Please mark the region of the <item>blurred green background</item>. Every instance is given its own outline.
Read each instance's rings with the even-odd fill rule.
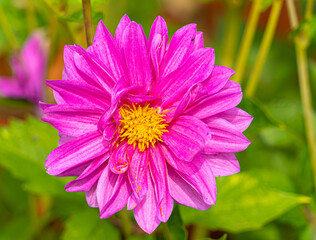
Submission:
[[[308,147],[306,133],[311,129],[306,129],[301,98],[295,47],[301,36],[304,36],[309,85],[313,105],[316,105],[316,16],[304,14],[311,1],[295,1],[295,8],[299,21],[298,27],[291,27],[288,10],[284,0],[260,0],[258,20],[253,32],[253,40],[244,50],[242,47],[254,7],[258,1],[234,0],[218,1],[198,0],[92,0],[92,17],[95,28],[101,18],[113,34],[121,17],[126,13],[133,20],[143,25],[147,37],[153,20],[159,15],[166,20],[170,36],[184,24],[197,23],[198,30],[204,32],[205,46],[215,48],[216,64],[228,66],[238,72],[232,78],[240,82],[246,92],[256,73],[258,82],[256,91],[248,92],[239,106],[254,116],[253,122],[245,134],[252,143],[246,151],[237,154],[242,172],[233,176],[217,178],[218,193],[217,204],[208,211],[200,211],[180,206],[176,208],[168,223],[169,230],[167,234],[163,224],[151,235],[146,235],[136,224],[131,213],[129,213],[132,226],[132,234],[128,237],[122,235],[121,227],[122,217],[119,213],[107,220],[99,220],[98,211],[87,206],[83,193],[65,193],[64,186],[71,178],[58,178],[47,175],[43,165],[49,152],[57,146],[58,134],[53,127],[40,121],[33,113],[32,107],[27,101],[0,98],[0,239],[127,239],[131,240],[146,239],[154,240],[163,239],[184,239],[275,240],[279,239],[292,240],[305,240],[316,239],[316,218],[315,195],[310,150],[316,146]],[[21,48],[24,42],[33,30],[38,29],[44,32],[50,45],[47,79],[61,79],[63,64],[63,48],[65,44],[77,44],[86,47],[85,32],[81,0],[0,0],[0,76],[11,76],[9,64],[10,55],[16,50]],[[276,27],[271,36],[262,70],[257,70],[261,46],[269,25],[273,8],[277,10]],[[241,55],[250,50],[244,61],[244,74],[238,73]],[[52,93],[47,89],[47,101],[53,103]],[[316,126],[316,116],[313,110],[313,126]],[[315,6],[311,5],[311,12],[315,12]]]

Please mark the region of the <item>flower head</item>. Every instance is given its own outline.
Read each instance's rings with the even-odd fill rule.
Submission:
[[[47,47],[44,38],[40,32],[34,33],[28,38],[20,52],[13,55],[11,61],[11,66],[13,74],[13,77],[0,77],[0,94],[5,97],[14,98],[25,99],[37,104],[39,100],[43,100],[44,87],[44,80],[46,72],[47,58]]]
[[[58,176],[79,176],[65,186],[67,191],[85,191],[87,201],[90,206],[100,208],[100,218],[109,217],[126,206],[129,210],[133,209],[136,221],[143,230],[150,234],[162,221],[166,222],[171,214],[174,202],[202,210],[210,208],[216,202],[216,186],[215,177],[233,174],[239,172],[239,164],[233,153],[246,149],[249,142],[242,133],[250,124],[252,117],[236,107],[242,97],[241,89],[238,83],[228,80],[234,72],[230,68],[214,65],[215,56],[212,48],[204,48],[202,33],[197,31],[194,24],[187,25],[177,31],[168,44],[168,33],[165,21],[160,16],[154,21],[148,40],[140,24],[131,21],[126,15],[121,20],[113,38],[101,21],[97,28],[93,44],[86,50],[79,46],[66,46],[64,53],[65,65],[63,80],[51,81],[47,83],[54,91],[57,105],[41,104],[44,111],[43,120],[52,124],[61,133],[60,146],[50,153],[46,161],[47,173]]]

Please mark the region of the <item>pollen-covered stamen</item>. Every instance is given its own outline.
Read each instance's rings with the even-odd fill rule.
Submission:
[[[120,108],[119,112],[121,116],[120,133],[120,137],[122,141],[126,139],[128,144],[133,145],[135,150],[136,144],[141,152],[150,146],[150,144],[154,147],[157,140],[163,142],[161,137],[164,132],[168,132],[166,129],[167,125],[164,119],[165,115],[159,113],[158,110],[151,107],[150,108],[148,103],[144,106],[138,105],[133,104],[132,107],[124,105]]]

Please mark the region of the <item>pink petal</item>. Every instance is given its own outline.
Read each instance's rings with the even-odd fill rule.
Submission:
[[[49,107],[44,110],[45,115],[40,119],[51,124],[58,130],[67,135],[74,136],[76,137],[86,133],[96,131],[97,129],[97,124],[100,118],[103,113],[103,110],[96,108],[88,108],[84,105],[54,105]]]
[[[148,90],[150,89],[152,80],[151,69],[149,64],[150,60],[147,51],[146,43],[145,43],[141,28],[135,22],[131,22],[125,30],[123,36],[123,50],[125,58],[126,63],[128,67],[127,71],[128,73],[129,82],[131,86],[139,86],[143,87]]]
[[[167,170],[164,157],[161,152],[159,148],[159,146],[156,147],[151,149],[150,153],[151,157],[149,163],[151,174],[155,188],[156,196],[157,196],[158,208],[157,215],[160,221],[166,222],[169,218],[171,214],[173,207],[173,201],[171,197],[168,189],[167,174]]]
[[[210,131],[206,125],[201,121],[193,117],[189,116],[180,116],[169,125],[168,130],[169,132],[164,133],[161,137],[171,151],[180,159],[186,161],[191,161],[195,155],[203,149],[208,141],[210,141],[211,136]]]
[[[241,88],[239,84],[235,82],[229,80],[225,86],[222,90],[213,95],[210,96],[199,101],[187,110],[186,114],[194,116],[200,119],[203,119],[225,111],[234,107],[240,103],[242,96]]]
[[[75,176],[77,177],[81,175],[85,170],[93,161],[93,159],[89,161],[82,164],[71,167],[65,171],[64,171],[61,173],[55,176],[60,177],[64,177]]]
[[[125,14],[121,19],[116,29],[115,36],[115,41],[120,52],[121,50],[122,52],[123,44],[123,36],[125,28],[129,25],[131,21],[130,21],[129,17]]]
[[[148,182],[148,191],[146,195],[140,203],[135,207],[134,211],[135,219],[138,224],[145,232],[149,234],[151,233],[157,228],[161,221],[158,219],[157,215],[157,211],[158,207],[157,200],[155,194],[155,187],[150,175],[149,171],[147,171],[147,174],[146,179]]]
[[[91,207],[97,208],[98,206],[96,191],[97,185],[97,181],[92,187],[90,190],[85,193],[87,204]]]
[[[203,33],[203,32],[198,31],[196,34],[196,35],[193,42],[193,51],[195,51],[201,48],[204,48]]]
[[[104,169],[99,179],[96,192],[97,194],[97,200],[101,214],[105,207],[108,203],[118,191],[120,191],[121,184],[124,177],[123,173],[122,175],[115,174],[110,171],[109,165],[107,165]]]
[[[132,190],[131,189],[129,182],[126,176],[124,176],[124,177],[121,183],[120,182],[120,187],[116,192],[116,193],[111,199],[103,208],[100,213],[100,218],[107,218],[111,216],[115,213],[119,211],[124,208],[130,195]]]
[[[133,154],[130,158],[130,166],[129,164],[128,174],[129,180],[133,190],[133,196],[134,194],[136,200],[139,201],[144,198],[147,192],[148,187],[147,184],[147,180],[148,162],[147,157],[148,159],[148,153],[147,151],[141,152],[137,149],[139,148],[137,146],[133,152]]]
[[[192,40],[195,36],[196,34],[196,24],[191,24],[183,27],[176,31],[171,40],[169,44],[169,47],[165,57],[164,58],[165,60],[162,67],[163,75],[163,77],[168,75],[168,74],[172,72],[182,65],[187,58],[192,52],[192,47],[193,45]]]
[[[206,86],[209,95],[217,93],[220,90],[227,84],[227,82],[229,79],[235,72],[231,69],[227,67],[217,65],[219,66],[214,66],[213,70],[209,78],[202,83]]]
[[[198,190],[203,197],[204,202],[210,205],[215,204],[216,200],[216,185],[215,178],[212,171],[212,166],[209,162],[205,160],[204,156],[198,153],[191,162],[186,162],[180,160],[166,148],[162,145],[163,152],[166,160],[179,174],[182,177],[196,189]]]
[[[125,173],[128,168],[128,162],[126,150],[127,146],[127,144],[120,144],[112,153],[110,159],[110,163],[109,161],[111,171],[116,174],[120,174]]]
[[[161,82],[165,86],[161,86],[162,88],[159,95],[163,100],[163,106],[170,104],[177,100],[181,99],[187,90],[193,85],[204,80],[211,74],[213,67],[215,59],[214,50],[209,48],[204,48],[196,51],[191,55],[183,66],[175,71],[169,75]]]
[[[117,81],[121,79],[125,74],[122,66],[122,62],[119,55],[117,53],[116,47],[114,43],[114,40],[112,36],[103,23],[102,19],[98,25],[96,31],[93,44],[92,46],[92,50],[95,56],[99,59],[100,59],[100,63],[102,63],[102,67],[107,69],[108,74],[113,77],[113,79]]]
[[[203,200],[202,196],[187,182],[174,170],[170,167],[168,167],[168,181],[170,193],[173,199],[179,204],[194,208],[201,210],[205,210],[210,209],[211,205],[206,204]]]
[[[73,46],[71,46],[74,50],[74,61],[77,68],[81,74],[81,75],[85,76],[86,79],[89,79],[90,82],[87,81],[88,83],[96,86],[100,88],[105,90],[106,92],[111,94],[112,92],[112,88],[113,88],[116,81],[113,76],[110,75],[109,70],[103,67],[101,63],[100,64],[97,58],[96,58],[91,54],[90,54],[84,49],[77,45]]]
[[[214,154],[224,152],[239,152],[244,150],[249,146],[250,142],[241,132],[236,129],[234,125],[223,119],[217,118],[210,119],[210,117],[206,122],[210,129],[212,137],[210,141],[206,145],[204,151],[207,154]]]
[[[48,156],[45,163],[45,168],[48,168],[47,172],[52,175],[57,175],[67,170],[76,166],[79,166],[107,152],[109,147],[108,143],[104,142],[102,135],[97,131],[91,132],[78,137],[60,146],[51,152]]]
[[[204,157],[211,167],[215,177],[226,176],[234,174],[239,172],[240,170],[239,162],[238,161],[233,153],[220,153],[222,154],[210,155],[203,155]]]
[[[67,135],[63,133],[59,132],[58,134],[60,138],[58,142],[58,144],[59,146],[64,144],[70,141],[75,138],[75,137]]]
[[[83,74],[79,72],[75,64],[74,57],[75,52],[76,48],[74,46],[66,45],[64,48],[64,62],[65,66],[63,74],[63,78],[65,76],[67,76],[67,80],[71,81],[72,83],[83,84],[89,84],[94,86],[95,87],[99,88],[99,84],[95,84],[93,80],[88,76],[84,76]]]
[[[43,87],[47,68],[47,49],[48,45],[47,45],[43,36],[39,33],[33,33],[28,39],[24,45],[21,51],[20,57],[20,61],[27,77],[27,81],[21,82],[19,83],[24,87],[25,93],[25,97],[30,100],[37,103],[39,100],[43,100],[44,91]]]
[[[253,117],[246,112],[238,108],[234,108],[230,109],[215,115],[214,117],[218,118],[222,118],[229,122],[235,126],[237,130],[242,132],[246,130],[252,121],[253,119]]]
[[[207,96],[207,91],[205,87],[200,83],[193,85],[185,94],[178,104],[176,104],[176,109],[174,112],[173,118],[175,118],[180,115],[195,102],[199,100],[201,98]]]
[[[8,77],[0,77],[0,94],[5,97],[16,98],[25,98],[24,92],[19,85],[16,80]]]
[[[93,185],[97,182],[101,174],[106,166],[106,163],[105,163],[108,159],[109,158],[109,154],[100,157],[92,161],[92,162],[82,173],[78,178],[70,182],[65,186],[65,190],[69,192],[85,191],[89,191]]]
[[[151,55],[151,59],[153,63],[154,69],[155,67],[156,76],[157,80],[159,78],[160,70],[160,65],[163,59],[165,53],[166,45],[168,41],[168,32],[167,25],[163,18],[159,16],[155,19],[155,20],[151,28],[148,44],[148,49]]]
[[[58,93],[58,98],[62,99],[62,101],[59,99],[58,104],[75,104],[88,105],[96,107],[99,107],[103,109],[107,109],[110,105],[110,95],[106,92],[99,89],[91,85],[84,83],[79,84],[68,80],[53,80],[51,81],[46,81],[46,84],[50,87],[56,92]],[[56,100],[56,94],[55,97]]]

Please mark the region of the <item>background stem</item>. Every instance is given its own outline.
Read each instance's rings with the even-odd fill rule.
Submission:
[[[314,133],[313,116],[313,110],[311,96],[310,91],[308,71],[306,50],[307,48],[307,41],[305,37],[301,31],[295,38],[295,42],[296,54],[298,69],[300,90],[304,116],[304,121],[307,141],[313,173],[315,193],[316,193],[316,146]],[[289,14],[290,22],[293,29],[298,28],[298,20],[295,8],[294,1],[292,0],[287,0],[287,6]]]
[[[92,19],[91,8],[91,4],[90,0],[82,0],[83,13],[84,17],[85,28],[86,36],[87,46],[88,46],[92,45],[93,41],[93,32]]]
[[[238,55],[237,61],[236,64],[236,73],[234,77],[236,82],[237,82],[241,83],[245,69],[247,60],[252,43],[254,35],[255,34],[258,21],[260,14],[262,0],[255,0],[253,4],[250,15],[248,24],[247,24],[244,35],[240,51]]]
[[[250,76],[249,80],[245,94],[249,97],[253,96],[257,88],[259,80],[260,75],[265,61],[268,53],[270,49],[271,44],[279,18],[280,12],[283,2],[283,0],[275,0],[272,7],[269,18],[266,30],[263,37],[262,43],[261,43],[257,59],[255,62],[255,65]]]
[[[223,47],[223,52],[221,60],[222,61],[222,65],[232,68],[235,59],[234,58],[236,53],[237,47],[238,42],[239,42],[241,27],[241,4],[238,2],[236,3],[232,1],[227,1],[227,13],[226,17],[227,19],[226,23],[224,40]]]

